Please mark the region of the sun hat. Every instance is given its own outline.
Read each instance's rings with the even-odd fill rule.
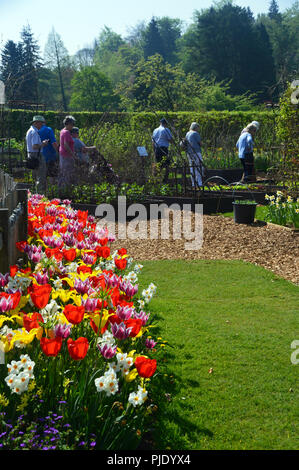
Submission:
[[[200,127],[198,123],[196,122],[192,122],[190,128],[190,130],[195,130]]]
[[[258,131],[260,126],[259,122],[255,121],[252,121],[251,124],[252,125],[256,127],[257,129]]]
[[[40,115],[35,115],[37,116],[34,116],[32,121],[31,122],[31,123],[36,122],[43,122],[45,123],[46,121],[44,117]]]

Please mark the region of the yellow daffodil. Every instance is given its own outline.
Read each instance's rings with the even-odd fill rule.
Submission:
[[[72,291],[68,291],[63,289],[57,289],[56,291],[52,292],[52,299],[56,299],[59,298],[64,304],[68,302],[72,296]]]
[[[99,325],[101,329],[105,326],[108,320],[108,318],[112,315],[110,314],[109,314],[108,310],[104,309],[102,315],[101,325],[100,326],[100,321],[101,315],[99,314],[93,314],[91,317],[89,314],[89,318],[92,318],[97,328],[99,328]]]
[[[127,375],[124,375],[124,377],[126,382],[131,382],[136,379],[137,375],[138,377],[138,372],[136,368],[132,369]]]

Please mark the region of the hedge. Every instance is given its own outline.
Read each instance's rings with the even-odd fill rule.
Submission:
[[[221,111],[199,112],[169,112],[165,113],[161,112],[156,113],[146,112],[139,113],[114,112],[110,113],[96,112],[76,112],[70,113],[76,118],[76,125],[80,128],[86,128],[104,123],[116,124],[136,130],[141,129],[153,130],[158,124],[160,117],[166,117],[170,124],[170,129],[174,128],[176,133],[182,136],[189,130],[191,122],[196,121],[200,124],[202,136],[206,135],[209,136],[209,140],[215,136],[229,136],[234,137],[238,135],[245,125],[255,119],[261,123],[260,134],[261,140],[265,140],[268,144],[276,141],[276,124],[277,112],[269,110],[267,111]],[[3,137],[10,137],[15,138],[19,141],[23,140],[30,125],[31,120],[34,114],[39,114],[26,110],[5,110],[2,114],[2,121],[0,128]],[[63,125],[62,123],[64,118],[68,113],[53,111],[46,111],[41,113],[45,118],[48,125],[57,130],[62,129]]]

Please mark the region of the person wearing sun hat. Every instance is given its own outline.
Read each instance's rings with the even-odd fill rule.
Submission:
[[[38,132],[45,123],[45,119],[42,115],[37,115],[32,118],[31,125],[26,134],[26,141],[27,153],[28,159],[34,158],[39,160],[39,164],[37,168],[32,170],[34,178],[36,182],[36,191],[41,193],[46,190],[46,181],[47,169],[46,162],[41,152],[42,149],[48,144],[48,140],[41,140]]]

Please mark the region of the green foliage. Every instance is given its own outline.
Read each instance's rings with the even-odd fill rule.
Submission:
[[[249,200],[249,199],[247,200],[236,200],[235,199],[234,204],[239,205],[254,205],[258,204],[253,200]]]
[[[224,80],[231,80],[230,89],[232,94],[242,94],[248,92],[260,93],[261,97],[265,96],[266,86],[273,84],[273,61],[268,62],[272,56],[266,31],[261,32],[256,29],[253,17],[250,10],[226,2],[219,7],[205,10],[195,13],[195,21],[187,31],[181,44],[181,56],[186,72],[194,71],[200,76],[208,79],[215,78],[218,83]]]
[[[117,107],[117,98],[113,93],[112,85],[109,79],[95,67],[83,67],[80,71],[76,72],[71,82],[73,91],[70,104],[71,108],[75,110],[98,111],[104,111],[110,109],[111,106]]]
[[[117,92],[121,98],[122,104],[125,109],[129,109],[133,111],[149,110],[153,109],[166,111],[185,110],[199,110],[203,111],[216,110],[248,110],[253,108],[253,102],[252,97],[245,96],[231,96],[229,93],[229,84],[217,83],[213,80],[209,81],[200,78],[194,73],[185,73],[180,65],[172,66],[166,62],[161,55],[155,54],[147,59],[143,59],[132,66],[132,74],[134,74],[134,79],[130,78],[126,81],[118,85]]]
[[[292,165],[296,165],[298,169],[299,161],[299,109],[298,104],[292,104],[291,97],[295,90],[289,87],[282,97],[280,101],[279,115],[277,121],[277,134],[279,138],[283,143],[285,147],[284,152],[285,157],[285,161],[292,166]],[[298,98],[298,92],[297,95]]]
[[[9,100],[25,100],[29,102],[38,102],[38,70],[41,65],[39,46],[33,34],[29,25],[23,27],[21,34],[21,39],[17,44],[10,40],[6,43],[1,54],[1,73],[0,78],[4,81],[6,88],[6,98]]]

